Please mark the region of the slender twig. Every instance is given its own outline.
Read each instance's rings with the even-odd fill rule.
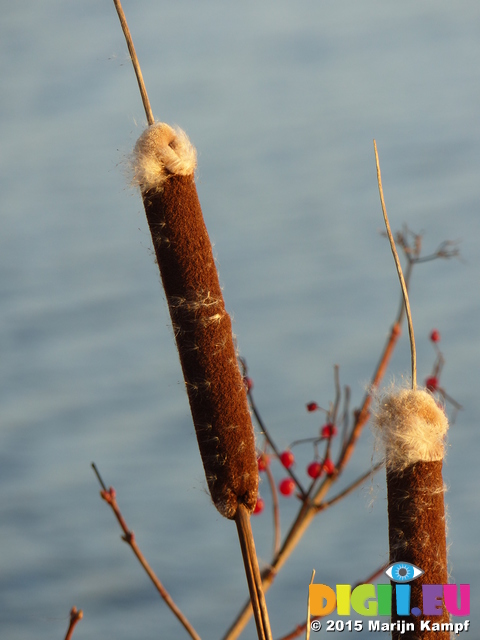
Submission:
[[[125,38],[132,62],[136,76],[146,116],[147,121],[150,126],[154,124],[154,119],[150,103],[148,97],[140,66],[131,35],[122,6],[120,0],[113,0],[121,25]]]
[[[335,400],[333,409],[332,416],[330,416],[330,422],[335,423],[337,422],[337,415],[340,402],[341,398],[341,390],[339,374],[339,366],[335,364],[334,369],[335,395]]]
[[[306,628],[306,640],[310,640],[310,632],[311,628],[310,621],[311,614],[310,613],[311,609],[310,608],[310,588],[309,590],[307,604]],[[311,580],[310,581],[310,585],[314,583],[313,582],[315,577],[315,569],[313,569],[312,572]]]
[[[71,640],[74,630],[77,624],[83,617],[83,610],[78,610],[74,605],[70,612],[70,620],[68,629],[64,640]]]
[[[242,503],[238,507],[235,518],[245,569],[257,630],[259,640],[272,640],[270,625],[262,584],[251,526],[249,513]]]
[[[378,463],[372,468],[370,469],[336,496],[329,500],[321,503],[315,507],[318,512],[323,511],[327,509],[335,504],[347,496],[354,491],[384,466],[384,461]]]
[[[256,419],[258,424],[266,439],[269,445],[279,460],[281,455],[281,454],[269,432],[265,424],[260,415],[252,394],[251,389],[248,392],[248,397],[251,409]],[[296,475],[291,468],[285,468],[286,471],[296,483],[298,489],[302,495],[302,498],[306,498],[307,494],[302,484],[299,480]]]
[[[272,497],[274,533],[273,556],[277,554],[280,548],[281,540],[281,532],[280,517],[278,495],[274,478],[271,470],[268,464],[265,469]]]
[[[341,447],[343,452],[347,442],[348,429],[349,425],[349,416],[350,394],[350,387],[345,385],[344,394],[344,409],[341,421],[342,423],[342,436],[341,440],[342,444]]]
[[[376,142],[374,139],[374,147],[376,163],[378,185],[382,210],[385,224],[393,255],[404,298],[406,312],[410,339],[412,376],[412,389],[415,390],[417,385],[416,378],[416,354],[413,324],[408,296],[407,286],[405,282],[401,265],[390,226],[386,209],[383,192],[380,166]]]
[[[386,372],[389,363],[401,333],[401,325],[396,320],[392,327],[376,369],[370,383],[369,388],[364,398],[361,408],[356,412],[354,425],[350,435],[344,448],[340,459],[337,465],[337,469],[340,474],[349,461],[362,431],[370,416],[369,409],[371,404],[373,391],[377,389]]]
[[[137,545],[133,531],[129,529],[117,503],[115,490],[112,486],[107,490],[103,481],[95,464],[93,462],[92,467],[102,487],[101,496],[110,506],[124,534],[122,538],[130,547],[166,604],[178,619],[193,640],[200,640],[200,636],[196,632],[191,624],[175,603],[148,563],[142,552]]]

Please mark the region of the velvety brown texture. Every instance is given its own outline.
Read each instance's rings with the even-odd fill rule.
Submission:
[[[411,608],[416,607],[422,608],[422,584],[448,584],[443,477],[442,479],[442,461],[418,462],[409,466],[402,472],[387,472],[390,563],[399,562],[409,562],[422,569],[425,573],[411,582]],[[392,623],[401,620],[415,623],[415,632],[408,632],[401,634],[397,630],[392,633],[392,640],[404,639],[408,640],[430,638],[434,635],[436,639],[449,640],[450,631],[420,631],[420,620],[429,619],[433,622],[449,622],[449,615],[445,607],[441,616],[422,616],[396,617],[395,588],[393,592]]]
[[[226,311],[210,242],[198,198],[193,176],[170,175],[165,182],[161,193],[149,191],[143,194],[144,204],[170,312],[199,446],[208,484],[214,504],[222,515],[228,518],[234,518],[239,503],[244,503],[250,512],[255,507],[258,488],[258,473],[253,428],[244,384],[238,365],[233,339],[231,321]]]

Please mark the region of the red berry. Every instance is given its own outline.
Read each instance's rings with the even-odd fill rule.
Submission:
[[[308,412],[312,412],[315,411],[319,408],[317,403],[315,402],[311,402],[306,405],[306,407]]]
[[[436,376],[432,376],[428,378],[427,377],[426,384],[425,382],[428,391],[432,393],[436,392],[438,389],[438,379]]]
[[[250,377],[246,376],[243,378],[247,393],[253,388],[253,381]]]
[[[431,333],[430,336],[430,340],[434,343],[436,343],[440,341],[440,334],[438,330],[434,329]]]
[[[254,507],[253,515],[259,515],[264,509],[264,501],[259,495],[258,497],[255,508]]]
[[[279,490],[281,494],[285,496],[289,496],[294,492],[296,485],[293,479],[291,478],[284,478],[279,484]]]
[[[258,467],[258,471],[261,472],[267,471],[266,470],[269,465],[269,456],[266,454],[260,454],[257,461]]]
[[[335,436],[337,433],[337,429],[335,425],[331,423],[328,423],[323,426],[321,430],[321,434],[322,438],[326,438]]]
[[[324,461],[323,466],[323,470],[328,474],[326,475],[331,475],[333,474],[335,470],[335,466],[333,462],[330,458],[328,458]]]
[[[287,450],[280,454],[280,460],[283,466],[288,469],[289,468],[294,464],[295,460],[294,454],[291,451]]]
[[[308,467],[307,468],[307,473],[311,478],[315,479],[319,477],[322,473],[323,469],[322,470],[322,465],[317,461],[313,461],[315,462],[310,463]]]

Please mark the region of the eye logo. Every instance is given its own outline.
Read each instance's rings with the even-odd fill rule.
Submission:
[[[397,583],[407,583],[415,579],[424,574],[424,571],[418,567],[408,562],[396,562],[388,567],[385,573],[391,580]]]
[[[407,561],[398,561],[390,565],[385,571],[388,578],[397,584],[361,584],[354,587],[348,584],[336,584],[336,591],[324,584],[309,584],[310,612],[312,616],[325,616],[337,609],[337,616],[351,616],[351,610],[362,616],[391,616],[393,607],[395,607],[397,617],[420,616],[442,616],[445,608],[452,616],[466,616],[470,614],[470,584],[421,584],[421,609],[417,606],[411,607],[412,584],[408,584],[427,572]],[[376,631],[394,631],[393,627],[389,627],[389,623],[382,624],[378,621],[369,623],[369,629]],[[402,629],[396,628],[402,635],[407,631],[414,631],[414,623],[402,621]],[[456,623],[455,631],[468,629],[469,621],[462,623]],[[432,631],[440,630],[440,623],[433,623]],[[451,625],[448,630],[454,630]]]

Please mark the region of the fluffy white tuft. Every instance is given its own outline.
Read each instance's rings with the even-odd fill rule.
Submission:
[[[445,439],[448,428],[448,421],[445,414],[428,391],[403,389],[377,396],[373,422],[377,441],[385,453],[386,469],[394,471],[401,471],[410,465],[420,461],[431,461],[442,460],[444,456]]]
[[[173,128],[164,123],[156,123],[146,129],[137,141],[133,154],[133,180],[140,188],[142,192],[150,190],[161,191],[165,181],[170,174],[185,175],[190,175],[194,173],[197,163],[196,151],[185,132],[179,128]]]

